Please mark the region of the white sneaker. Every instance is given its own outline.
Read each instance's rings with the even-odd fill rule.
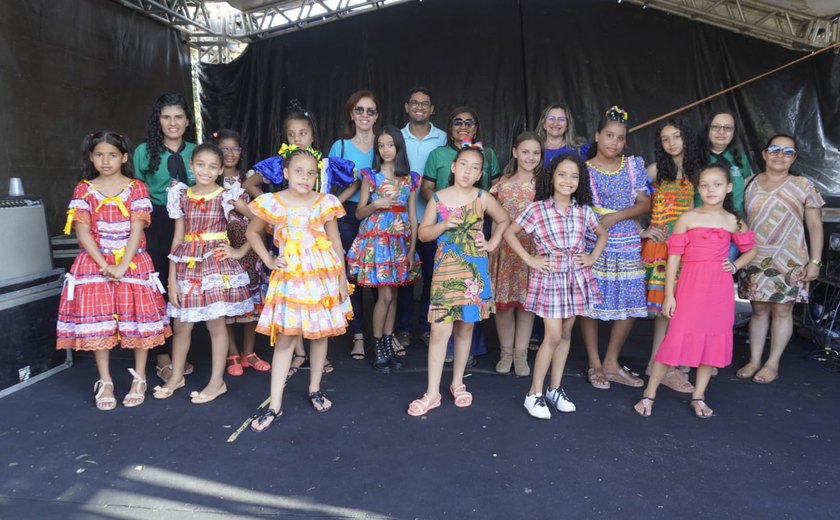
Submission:
[[[547,390],[546,395],[546,400],[554,406],[557,411],[567,413],[576,411],[576,407],[568,397],[562,387],[552,390]]]
[[[534,395],[526,395],[524,406],[530,415],[535,418],[542,419],[550,419],[551,415],[545,400],[545,397],[541,394],[536,394]]]

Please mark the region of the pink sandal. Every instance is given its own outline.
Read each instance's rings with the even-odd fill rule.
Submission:
[[[271,364],[259,358],[256,353],[252,353],[248,355],[243,357],[240,365],[244,368],[250,367],[262,372],[271,370]]]
[[[409,415],[416,417],[425,415],[429,411],[440,406],[441,402],[441,398],[438,394],[437,400],[431,401],[425,393],[422,397],[411,402],[407,411]]]
[[[226,359],[227,366],[226,371],[229,375],[235,377],[243,375],[243,366],[241,363],[241,359],[239,355],[235,355],[229,356]]]
[[[469,407],[472,403],[473,397],[471,393],[466,390],[465,383],[456,388],[450,387],[450,391],[454,399],[454,402],[457,407]]]

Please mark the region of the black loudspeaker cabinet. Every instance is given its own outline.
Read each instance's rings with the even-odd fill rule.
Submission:
[[[0,289],[0,398],[73,365],[70,351],[56,350],[56,329],[57,313],[62,285],[61,281],[63,270],[58,269],[27,277],[15,279]]]

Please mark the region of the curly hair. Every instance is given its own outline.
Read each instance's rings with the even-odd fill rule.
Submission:
[[[579,181],[578,186],[572,196],[579,205],[591,206],[593,201],[588,170],[584,162],[577,154],[571,153],[564,153],[558,155],[551,160],[549,166],[549,170],[543,175],[537,177],[534,202],[548,199],[554,197],[554,175],[559,165],[565,161],[569,161],[573,163],[577,166],[579,174]]]
[[[657,137],[654,144],[654,158],[657,170],[656,181],[676,181],[678,168],[672,156],[664,150],[660,138],[662,130],[667,126],[671,126],[679,130],[683,143],[683,159],[682,164],[684,177],[696,186],[698,173],[705,162],[701,157],[700,147],[696,135],[686,120],[679,118],[671,118],[658,125],[656,133]]]
[[[212,134],[212,143],[219,148],[221,141],[228,139],[236,142],[236,146],[241,149],[239,159],[235,167],[240,182],[244,182],[248,163],[246,155],[246,151],[242,145],[241,135],[237,131],[230,129],[223,129],[217,131]]]
[[[83,140],[81,150],[81,171],[79,180],[93,180],[100,175],[89,157],[97,145],[104,142],[117,148],[121,154],[128,154],[128,160],[121,165],[121,173],[125,176],[132,179],[135,178],[133,162],[131,159],[131,150],[129,140],[124,136],[112,130],[103,130],[86,136]]]
[[[162,129],[160,123],[161,112],[165,107],[174,106],[182,108],[186,114],[187,122],[187,126],[183,138],[184,141],[191,142],[196,142],[196,137],[193,116],[190,106],[182,95],[173,93],[165,93],[158,98],[154,104],[148,120],[144,141],[147,145],[147,149],[149,156],[148,172],[153,173],[157,170],[161,162],[161,156],[164,150]]]

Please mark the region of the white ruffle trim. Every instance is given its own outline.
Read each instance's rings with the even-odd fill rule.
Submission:
[[[235,203],[245,192],[241,185],[237,182],[224,190],[221,195],[222,199],[222,206],[226,220],[230,221],[235,210]]]
[[[170,218],[175,219],[183,217],[184,213],[182,207],[182,200],[185,195],[188,188],[186,184],[174,181],[166,190],[167,194],[167,202],[166,206]]]
[[[185,322],[200,322],[207,321],[223,317],[232,317],[239,316],[253,312],[255,308],[251,299],[236,303],[231,303],[220,301],[204,307],[184,308],[176,308],[170,303],[167,308],[168,315],[172,318],[176,318]]]
[[[243,272],[235,275],[228,275],[227,284],[225,281],[222,274],[213,274],[202,277],[201,291],[208,291],[217,288],[230,289],[234,288],[247,287],[250,283],[250,279],[247,273]],[[192,285],[187,281],[183,280],[179,280],[178,285],[183,295],[192,289]]]

